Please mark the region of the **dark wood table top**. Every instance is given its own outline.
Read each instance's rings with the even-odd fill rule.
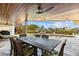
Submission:
[[[19,37],[18,39],[30,44],[41,49],[43,49],[50,52],[51,51],[58,45],[61,41],[53,39],[47,39],[34,37]]]

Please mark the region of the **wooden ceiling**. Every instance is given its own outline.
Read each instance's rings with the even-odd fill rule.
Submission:
[[[39,14],[36,14],[37,10],[37,6],[39,5],[32,3],[0,3],[0,24],[1,24],[5,23],[3,24],[9,23],[7,24],[12,24],[16,23],[19,24],[23,22],[24,22],[24,21],[27,17],[27,13],[28,15],[28,20],[42,20],[40,19],[44,20],[44,18],[47,20],[60,20],[58,19],[62,20],[60,19],[65,19],[69,18],[74,20],[76,18],[78,20],[79,20],[79,16],[78,18],[79,12],[79,4],[77,3],[65,3],[67,4],[61,3],[49,3],[51,4],[48,3],[44,4],[46,3],[42,3],[42,6],[44,10],[52,6],[54,6],[54,8],[49,11],[44,13],[43,15]],[[76,12],[76,16],[75,14]]]
[[[79,20],[78,16],[79,10],[79,4],[77,3],[56,3],[52,4],[44,4],[43,9],[45,9],[51,6],[54,6],[54,9],[53,7],[50,11],[43,13],[43,15],[34,13],[37,11],[36,7],[32,8],[31,9],[28,13],[29,13],[28,19],[31,20],[44,20],[45,17],[47,21],[48,20],[62,20],[66,19],[75,20],[75,18],[78,18],[76,20]],[[74,13],[75,13],[75,14],[74,15]],[[44,16],[44,19],[43,17]],[[74,16],[75,16],[75,17],[74,18]]]
[[[14,23],[14,22],[18,24],[24,22],[25,18],[26,20],[27,14],[28,13],[31,11],[31,12],[35,11],[36,12],[35,8],[36,9],[37,8],[37,4],[31,3],[0,3],[0,24],[6,24],[6,23],[10,24]],[[45,7],[42,9],[46,9],[47,7],[45,6],[49,5],[50,6],[54,4],[42,4],[42,7]],[[33,14],[32,13],[32,15],[33,15]]]
[[[21,14],[22,15],[25,14],[26,16],[28,9],[32,4],[28,4],[16,3],[0,3],[0,23],[11,23],[19,18]]]

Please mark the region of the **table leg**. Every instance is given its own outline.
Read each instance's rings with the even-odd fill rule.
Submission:
[[[37,53],[37,47],[34,47],[34,56],[35,56],[39,55]]]
[[[40,55],[43,56],[43,54],[44,50],[42,48],[41,50],[42,54]]]

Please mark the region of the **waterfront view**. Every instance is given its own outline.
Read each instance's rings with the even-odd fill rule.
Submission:
[[[27,26],[26,25],[23,25],[23,26],[21,25],[21,26],[18,26],[16,27],[16,32],[18,32],[18,31],[22,33],[24,31],[23,29],[25,29],[26,28],[27,29],[27,33],[40,33],[41,31],[45,33],[50,33],[53,34],[53,33],[56,33],[56,34],[68,34],[68,35],[78,34],[78,31],[79,31],[79,24],[75,23],[74,21],[71,21],[71,20],[64,20],[62,21],[61,19],[60,21],[52,21],[52,20],[49,20],[49,21],[27,21],[26,23],[27,23]],[[27,28],[26,27],[27,27]]]

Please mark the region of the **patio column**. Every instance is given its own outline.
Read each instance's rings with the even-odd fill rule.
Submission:
[[[28,15],[26,13],[25,20],[25,33],[27,36],[27,19]]]
[[[11,26],[11,33],[9,34],[14,35],[15,33],[15,26]]]

